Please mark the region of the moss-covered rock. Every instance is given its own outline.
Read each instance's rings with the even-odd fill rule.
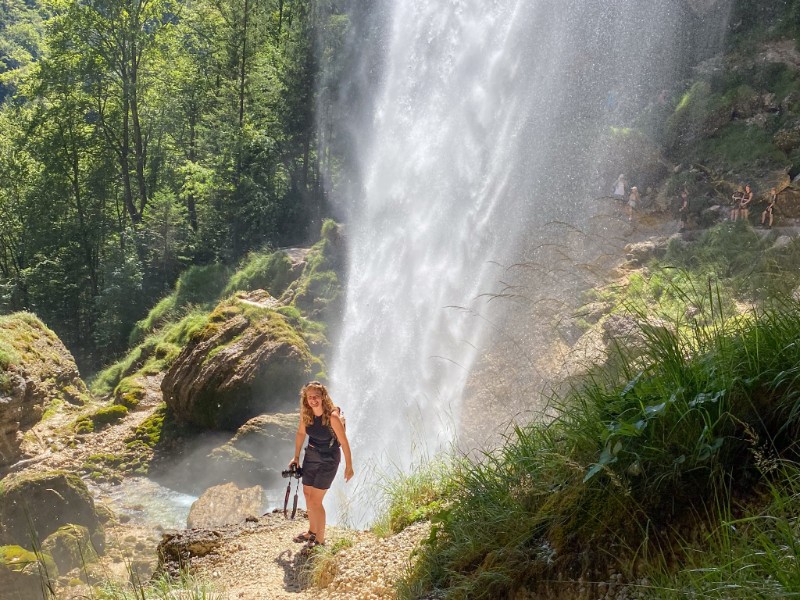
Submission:
[[[46,598],[45,593],[49,586],[53,585],[58,576],[58,570],[51,557],[42,553],[37,554],[18,545],[0,546],[0,598],[7,599],[33,599]]]
[[[89,531],[94,547],[101,553],[105,543],[104,531],[95,507],[93,499],[84,482],[76,475],[55,471],[51,472],[11,475],[0,481],[0,543],[30,546],[32,540],[41,541],[64,525],[73,524],[85,526]]]
[[[85,434],[100,430],[106,426],[117,422],[124,418],[128,413],[128,407],[121,405],[113,405],[111,406],[101,407],[93,412],[78,419],[75,426],[76,433],[80,433]]]
[[[61,527],[45,539],[42,543],[42,551],[52,557],[60,573],[65,573],[76,568],[81,568],[97,559],[97,553],[93,547],[88,529],[83,526],[70,524]]]
[[[0,410],[0,468],[21,459],[24,432],[41,420],[47,407],[57,400],[73,403],[82,403],[86,390],[73,357],[56,335],[35,316],[29,313],[17,313],[0,317]]]
[[[313,357],[303,336],[276,310],[244,303],[232,298],[221,303],[210,316],[207,326],[191,339],[164,377],[161,388],[167,405],[178,421],[206,428],[234,430],[250,418],[261,413],[279,411],[296,404],[297,391],[309,377],[317,360]]]
[[[291,304],[299,309],[306,318],[330,323],[341,313],[343,296],[343,287],[341,283],[344,276],[345,254],[345,246],[342,226],[328,219],[323,225],[321,232],[321,239],[309,250],[302,274],[286,291],[281,298],[282,304]]]

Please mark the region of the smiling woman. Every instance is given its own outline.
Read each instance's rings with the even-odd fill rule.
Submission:
[[[300,394],[300,419],[296,435],[294,456],[289,465],[290,469],[299,464],[300,451],[307,435],[308,441],[302,466],[302,481],[309,521],[309,531],[298,534],[293,540],[299,543],[306,542],[309,548],[324,544],[325,538],[326,514],[322,502],[338,470],[342,450],[345,457],[345,481],[349,481],[353,475],[350,447],[345,431],[340,409],[334,405],[325,386],[317,381],[311,381],[303,387]]]

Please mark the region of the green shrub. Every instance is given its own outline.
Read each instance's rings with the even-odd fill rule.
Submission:
[[[698,156],[705,157],[708,164],[723,166],[727,169],[740,170],[748,170],[754,167],[782,167],[786,162],[786,155],[779,149],[773,145],[772,136],[768,131],[754,126],[749,126],[743,122],[732,122],[713,135],[699,141],[696,151]]]
[[[252,253],[246,257],[239,269],[230,279],[223,292],[222,296],[228,296],[237,291],[249,291],[257,289],[264,289],[277,298],[285,291],[292,279],[291,270],[292,262],[283,251]]]
[[[134,345],[143,341],[147,335],[151,333],[171,320],[179,319],[190,306],[196,305],[210,309],[210,305],[219,299],[228,279],[229,271],[224,265],[217,264],[202,266],[193,266],[182,273],[177,282],[174,292],[160,301],[149,313],[146,318],[138,322],[132,331],[129,340],[129,345]]]
[[[433,461],[420,468],[414,468],[410,474],[384,479],[386,483],[383,495],[387,501],[387,505],[378,521],[373,527],[373,531],[380,536],[387,536],[401,531],[413,523],[428,520],[445,509],[449,504],[448,499],[454,492],[454,482],[452,476],[453,466],[444,461]]]

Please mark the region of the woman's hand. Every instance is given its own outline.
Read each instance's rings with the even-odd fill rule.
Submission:
[[[292,466],[293,465],[299,466],[299,457],[294,457],[290,462],[288,466],[290,470]]]
[[[354,471],[351,465],[346,465],[345,470],[344,477],[346,482],[348,482],[354,475]]]

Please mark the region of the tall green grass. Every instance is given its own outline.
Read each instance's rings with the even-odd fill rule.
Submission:
[[[632,581],[638,560],[669,565],[686,528],[703,521],[712,526],[720,517],[720,507],[732,488],[744,493],[767,481],[757,455],[768,455],[785,460],[796,457],[800,408],[800,305],[791,301],[744,317],[728,318],[719,311],[720,302],[711,292],[703,308],[711,314],[674,327],[651,323],[640,315],[644,346],[632,352],[621,342],[616,368],[595,371],[563,398],[553,398],[560,414],[553,422],[518,427],[502,446],[479,461],[461,463],[454,469],[452,502],[435,514],[433,533],[411,575],[402,587],[411,597],[423,590],[440,590],[448,598],[507,598],[517,589],[553,579],[586,575],[606,576],[611,568]]]
[[[654,569],[649,579],[652,585],[641,590],[642,597],[667,600],[677,600],[692,597],[724,600],[731,599],[751,600],[755,598],[768,599],[800,597],[800,529],[797,518],[800,513],[800,465],[794,462],[767,460],[769,474],[767,490],[768,505],[749,511],[736,519],[729,510],[712,531],[694,543],[684,543],[681,548],[682,555],[686,557],[685,567],[676,573],[661,569]]]

